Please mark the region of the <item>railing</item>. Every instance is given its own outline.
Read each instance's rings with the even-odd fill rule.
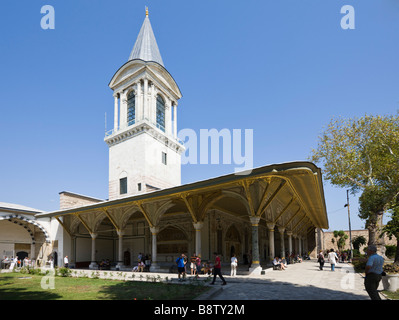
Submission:
[[[116,133],[125,129],[130,126],[144,122],[150,123],[155,126],[160,130],[164,132],[166,132],[166,130],[164,126],[160,124],[151,122],[149,119],[145,118],[143,120],[137,121],[134,119],[126,123],[115,130],[115,128],[105,132],[105,137],[108,137]],[[184,145],[184,142],[180,139],[177,137],[173,137],[173,139],[177,141],[179,144]]]

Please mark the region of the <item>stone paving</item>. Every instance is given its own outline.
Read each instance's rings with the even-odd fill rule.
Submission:
[[[206,295],[199,297],[200,300],[311,300],[370,300],[368,295],[364,288],[364,279],[362,275],[355,272],[352,266],[346,263],[337,264],[334,272],[330,270],[330,264],[326,263],[322,272],[320,271],[316,260],[312,260],[290,265],[283,271],[267,269],[265,275],[257,276],[238,276],[235,278],[226,275],[227,286],[221,286],[221,279],[217,280],[214,289]],[[378,288],[382,290],[382,282]],[[383,300],[384,296],[380,294]]]
[[[355,272],[351,264],[343,263],[337,264],[334,272],[330,270],[330,264],[326,263],[323,271],[319,271],[319,266],[316,260],[309,260],[288,266],[287,269],[282,271],[278,270],[266,269],[264,275],[255,276],[251,275],[239,275],[235,277],[230,277],[228,267],[221,268],[228,285],[223,286],[218,276],[215,285],[211,285],[208,276],[200,276],[200,280],[204,281],[204,285],[212,287],[210,291],[200,296],[195,300],[370,300],[364,286],[364,279],[362,275]],[[156,279],[173,283],[188,284],[192,281],[193,276],[188,276],[188,280],[180,283],[177,279],[177,274],[165,273],[136,273],[130,272],[79,270],[71,269],[79,276],[86,274],[89,278],[95,274],[100,278],[140,281],[152,281]],[[381,281],[379,290],[384,289]],[[1,272],[8,272],[12,270],[1,270]],[[381,299],[386,298],[380,293]]]

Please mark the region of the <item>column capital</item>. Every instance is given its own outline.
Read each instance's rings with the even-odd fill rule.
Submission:
[[[275,223],[271,222],[266,222],[266,225],[269,230],[270,231],[274,231]]]
[[[159,231],[159,227],[150,227],[150,230],[152,235],[156,235]]]
[[[204,224],[203,222],[193,222],[193,226],[196,231],[199,230],[197,231],[201,230]]]
[[[99,235],[96,233],[90,233],[90,235],[92,239],[97,239],[95,238]]]
[[[285,228],[281,226],[278,226],[278,229],[280,233],[284,233],[285,232]]]
[[[254,216],[250,216],[249,219],[250,217],[250,221],[252,225],[253,226],[258,226],[260,219],[260,217]]]
[[[125,234],[125,230],[117,230],[117,233],[119,237],[121,237]]]
[[[291,231],[287,231],[287,235],[291,237],[293,234],[293,232]]]

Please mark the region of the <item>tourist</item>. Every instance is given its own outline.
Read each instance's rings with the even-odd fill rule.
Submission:
[[[214,267],[213,269],[214,275],[213,280],[211,283],[212,285],[215,284],[216,277],[219,276],[222,281],[222,285],[226,285],[227,284],[223,276],[222,277],[221,268],[221,260],[218,254],[216,252],[214,253],[215,259]]]
[[[325,263],[323,251],[321,249],[318,256],[318,257],[319,268],[322,272],[324,264]]]
[[[236,277],[236,273],[237,269],[238,261],[234,253],[231,258],[231,275],[232,277]]]
[[[191,275],[195,275],[196,273],[196,258],[197,258],[195,253],[194,253],[190,260],[190,265]]]
[[[183,254],[182,253],[180,257],[176,259],[176,262],[178,270],[178,281],[183,281],[185,277],[185,263],[186,265],[185,259],[185,255]]]
[[[382,300],[377,290],[382,277],[384,258],[377,254],[377,249],[375,245],[370,245],[367,249],[368,258],[365,269],[365,275],[366,273],[364,284],[367,292],[372,300]]]
[[[201,269],[201,255],[199,254],[196,258],[196,273],[198,279],[199,277],[199,276]]]
[[[144,266],[145,266],[143,261],[140,261],[138,264],[138,272],[143,272],[144,270]]]
[[[69,263],[68,256],[65,256],[64,259],[64,267],[67,268],[68,268]]]
[[[280,270],[285,270],[286,268],[279,257],[276,256],[273,261],[273,265],[279,269]]]
[[[331,271],[335,271],[335,266],[338,261],[338,257],[336,253],[335,254],[334,249],[331,249],[328,255],[328,259],[331,265]]]
[[[285,257],[282,257],[281,262],[285,269],[287,268],[288,264],[287,259],[286,261]]]

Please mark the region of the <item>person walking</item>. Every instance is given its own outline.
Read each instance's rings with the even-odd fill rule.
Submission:
[[[321,249],[318,256],[319,267],[322,272],[324,264],[325,263],[323,251]]]
[[[384,259],[383,257],[377,254],[377,249],[375,245],[370,245],[367,249],[368,260],[366,264],[365,271],[366,276],[364,282],[365,288],[371,300],[382,300],[377,290],[380,282],[382,278]]]
[[[236,273],[237,269],[238,261],[234,253],[231,258],[231,275],[232,277],[236,277]]]
[[[214,277],[212,282],[211,283],[212,285],[216,283],[215,282],[217,275],[218,275],[223,282],[222,285],[226,285],[227,284],[223,276],[222,277],[221,268],[221,260],[218,254],[215,252],[214,254],[215,258],[214,269],[213,267],[214,273]]]
[[[334,251],[334,249],[331,249],[328,255],[328,258],[331,265],[331,271],[335,271],[335,266],[338,260],[338,256],[337,255]]]
[[[69,261],[68,256],[65,256],[64,259],[64,267],[67,268],[68,268],[69,264]]]

